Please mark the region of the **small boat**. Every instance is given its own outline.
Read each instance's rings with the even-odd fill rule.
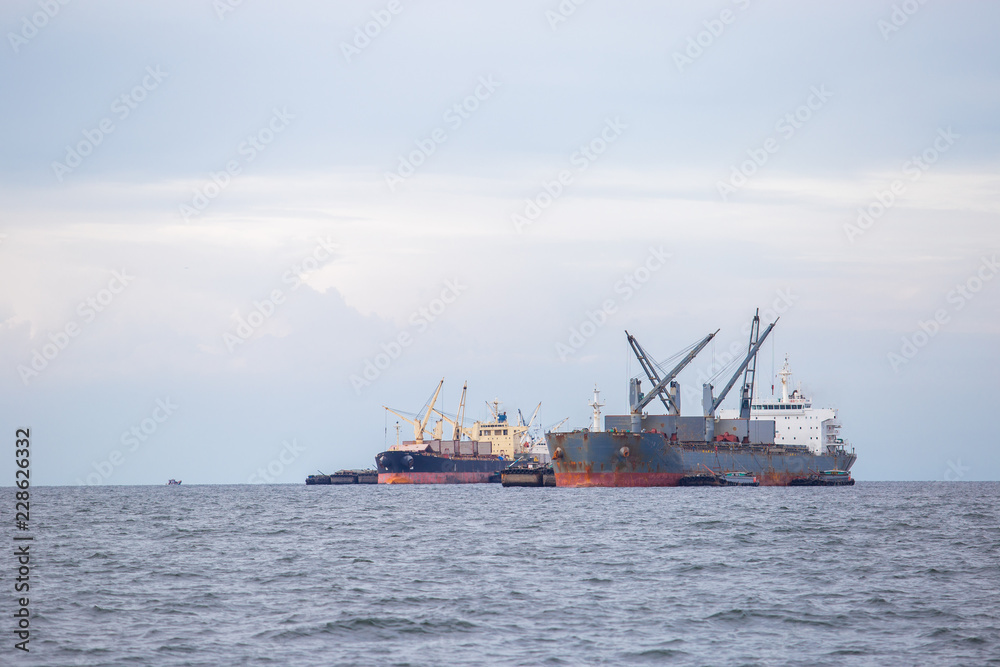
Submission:
[[[182,482],[180,480],[170,479],[167,483],[168,487],[170,485],[180,485]]]
[[[698,472],[697,473],[686,475],[679,479],[677,485],[686,487],[693,486],[723,486],[727,485],[725,479],[711,472],[704,473]]]
[[[542,464],[534,462],[525,463],[519,460],[499,473],[502,486],[507,487],[532,487],[555,486],[555,480],[551,464]]]
[[[723,478],[727,486],[753,486],[755,487],[760,485],[758,480],[752,473],[741,471],[735,472],[728,472],[723,475]]]
[[[846,470],[833,469],[835,470],[828,470],[806,477],[793,479],[789,481],[789,486],[853,486],[855,481]]]

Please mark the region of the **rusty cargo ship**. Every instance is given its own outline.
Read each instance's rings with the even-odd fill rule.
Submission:
[[[640,377],[629,379],[629,415],[607,415],[602,426],[598,391],[590,404],[595,411],[590,427],[567,433],[548,432],[546,436],[558,487],[678,486],[707,474],[721,479],[738,472],[756,478],[762,486],[804,485],[806,480],[836,479],[839,486],[851,481],[849,471],[857,457],[840,436],[836,409],[816,408],[800,389],[789,391],[788,380],[791,374],[787,360],[781,372],[782,396],[763,400],[754,395],[757,353],[778,320],[760,332],[759,314],[752,319],[747,353],[718,396],[711,382],[703,384],[703,410],[701,416],[681,416],[681,392],[676,377],[716,335],[717,331],[675,355],[680,360],[669,370],[654,360],[626,330],[629,345],[653,388],[643,394]],[[720,410],[720,405],[742,374],[743,382],[738,410]],[[647,414],[646,408],[657,399],[666,407],[666,414]]]

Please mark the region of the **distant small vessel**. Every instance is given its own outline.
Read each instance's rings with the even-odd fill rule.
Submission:
[[[167,485],[179,485],[183,482],[182,481],[173,479],[170,479],[167,483]]]

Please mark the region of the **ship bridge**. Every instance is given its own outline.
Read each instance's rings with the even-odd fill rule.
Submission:
[[[814,408],[811,399],[803,395],[800,387],[789,392],[791,372],[787,354],[785,362],[778,374],[781,384],[781,396],[767,399],[755,398],[751,405],[751,420],[766,420],[775,422],[775,444],[799,446],[808,447],[814,454],[826,454],[845,444],[839,433],[842,426],[838,418],[838,411],[833,408]],[[720,418],[736,418],[738,410],[720,410]]]

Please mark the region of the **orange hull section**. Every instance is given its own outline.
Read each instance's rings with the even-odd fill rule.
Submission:
[[[679,481],[683,474],[677,473],[666,473],[588,472],[555,472],[556,487],[642,487],[677,486]]]
[[[488,483],[492,472],[411,472],[407,473],[378,473],[378,484],[454,484],[477,483]]]
[[[555,471],[556,487],[639,487],[678,486],[678,482],[685,475],[678,473],[620,472],[561,472]],[[792,479],[804,476],[800,474],[770,472],[766,472],[756,476],[761,486],[787,486]]]

